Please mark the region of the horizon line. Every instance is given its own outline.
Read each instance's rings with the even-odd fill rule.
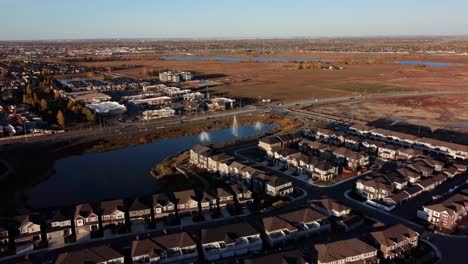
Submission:
[[[0,43],[5,42],[56,42],[89,41],[123,41],[127,40],[140,41],[172,41],[197,40],[201,41],[212,40],[264,40],[287,39],[310,39],[331,38],[329,39],[338,38],[400,38],[407,37],[411,38],[424,37],[468,37],[468,34],[465,33],[461,34],[422,34],[382,35],[344,35],[300,36],[282,36],[260,37],[189,37],[169,37],[165,38],[151,37],[127,37],[117,38],[113,37],[105,38],[73,38],[39,39],[20,39],[0,40]]]

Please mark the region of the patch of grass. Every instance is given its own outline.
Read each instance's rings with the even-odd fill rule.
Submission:
[[[389,85],[378,83],[340,83],[342,84],[338,84],[328,85],[324,87],[331,89],[351,92],[358,93],[368,94],[373,93],[388,93],[393,92],[400,91],[404,89],[406,90],[407,88]]]

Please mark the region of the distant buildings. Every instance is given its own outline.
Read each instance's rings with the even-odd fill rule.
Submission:
[[[166,72],[160,72],[159,75],[159,80],[162,82],[173,82],[175,83],[183,81],[190,81],[192,78],[192,73],[190,72],[176,72],[168,71]]]
[[[65,93],[65,94],[68,98],[76,102],[82,102],[87,104],[96,103],[106,102],[110,100],[112,98],[111,97],[103,93],[98,92],[94,90],[92,91],[84,91]]]
[[[161,109],[155,110],[147,110],[143,112],[142,113],[142,119],[145,120],[149,120],[165,118],[171,117],[175,115],[175,110],[172,109],[168,107],[166,107]]]
[[[120,104],[116,102],[101,102],[103,103],[98,103],[88,104],[87,107],[94,111],[98,114],[102,115],[109,116],[119,115],[124,113],[128,110],[125,106]]]

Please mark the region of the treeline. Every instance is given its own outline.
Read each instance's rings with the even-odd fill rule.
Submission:
[[[83,105],[76,103],[70,99],[62,97],[60,93],[56,90],[51,89],[52,79],[47,79],[47,78],[37,84],[29,82],[22,96],[22,103],[30,106],[31,110],[39,114],[42,118],[50,123],[55,125],[60,128],[64,128],[68,125],[75,123],[86,123],[91,124],[95,122],[95,114],[90,109]]]

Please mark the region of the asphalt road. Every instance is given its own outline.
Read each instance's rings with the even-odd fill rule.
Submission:
[[[429,91],[427,92],[415,92],[393,93],[378,94],[362,96],[351,96],[326,98],[318,100],[312,99],[291,102],[283,105],[277,105],[273,104],[258,106],[250,106],[222,112],[210,112],[202,114],[175,118],[127,123],[120,123],[113,125],[102,127],[96,127],[88,129],[66,131],[65,133],[36,136],[25,136],[0,139],[0,145],[18,142],[48,142],[59,140],[71,140],[81,138],[90,138],[103,136],[113,134],[121,134],[156,129],[167,126],[177,126],[183,123],[187,123],[203,121],[211,119],[219,119],[236,116],[259,114],[273,110],[282,113],[288,113],[299,118],[312,118],[318,121],[331,122],[336,120],[336,118],[310,113],[300,113],[287,109],[292,107],[297,108],[309,106],[318,106],[325,104],[343,102],[351,100],[366,100],[378,98],[401,97],[419,95],[454,94],[463,94],[468,92],[462,91]]]

